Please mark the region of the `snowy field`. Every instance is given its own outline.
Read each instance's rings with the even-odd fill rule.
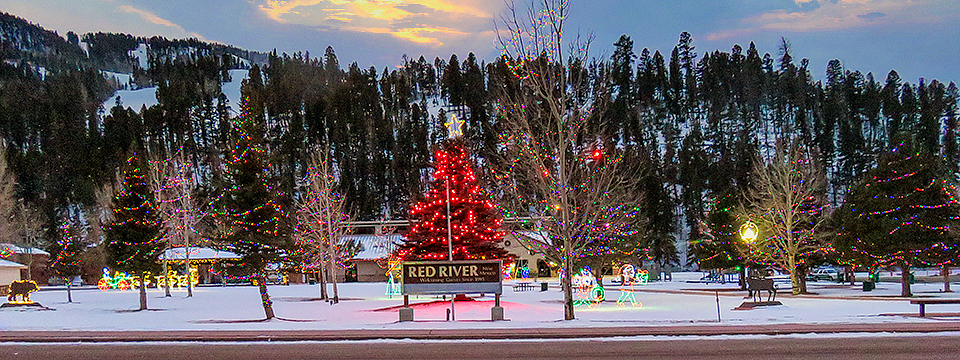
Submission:
[[[158,103],[156,96],[157,87],[149,87],[145,88],[133,90],[126,89],[118,90],[114,96],[104,102],[104,107],[108,110],[115,105],[118,95],[122,103],[125,108],[131,108],[135,111],[139,112],[142,107],[150,107]],[[229,70],[232,81],[223,83],[221,90],[227,98],[231,109],[236,113],[239,109],[240,91],[242,80],[248,78],[248,70]],[[120,81],[129,81],[129,75],[125,74],[109,73],[112,76],[117,76]]]
[[[0,330],[168,330],[379,329],[518,328],[702,325],[717,323],[717,293],[722,324],[737,325],[804,323],[819,324],[910,322],[925,322],[938,320],[891,314],[918,314],[918,306],[910,304],[908,299],[899,298],[900,283],[881,282],[873,292],[863,292],[859,283],[854,287],[825,282],[809,283],[808,290],[818,295],[790,296],[787,284],[782,284],[778,299],[783,305],[744,311],[734,309],[744,301],[745,292],[736,291],[737,284],[708,284],[686,282],[700,278],[701,273],[675,273],[672,282],[657,282],[635,287],[639,306],[618,306],[619,286],[606,282],[606,301],[598,305],[577,307],[575,321],[562,321],[562,296],[556,279],[550,279],[550,291],[513,292],[514,280],[505,281],[501,299],[507,321],[489,322],[493,296],[488,294],[473,301],[456,303],[456,322],[445,322],[449,301],[441,303],[437,297],[411,297],[417,321],[400,323],[397,309],[402,303],[402,296],[385,296],[385,283],[348,283],[339,285],[341,302],[335,306],[319,299],[319,285],[270,286],[269,290],[278,319],[270,321],[253,321],[264,317],[257,288],[252,286],[200,287],[195,289],[193,298],[186,298],[186,289],[172,289],[172,297],[164,297],[163,290],[148,289],[148,311],[132,311],[139,307],[138,292],[113,290],[104,293],[95,288],[74,289],[72,303],[66,303],[67,295],[64,289],[46,289],[32,294],[33,300],[55,310],[49,311],[0,308]],[[916,297],[960,298],[959,293],[942,293],[942,283],[917,283],[912,288]],[[935,305],[928,308],[929,313],[960,313],[960,305]]]

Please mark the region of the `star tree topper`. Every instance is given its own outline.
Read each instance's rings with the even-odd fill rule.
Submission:
[[[448,138],[452,139],[463,136],[462,128],[464,121],[459,119],[455,114],[444,124],[448,129]]]

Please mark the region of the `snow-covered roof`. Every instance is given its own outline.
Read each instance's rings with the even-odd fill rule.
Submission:
[[[385,235],[377,235],[368,234],[364,235],[347,235],[342,238],[342,242],[357,241],[363,246],[363,250],[351,258],[354,260],[375,260],[389,257],[396,247],[406,239],[402,236],[397,234]]]
[[[513,231],[514,236],[518,237],[522,237],[534,241],[543,242],[547,242],[550,240],[547,233],[542,231]]]
[[[240,256],[232,252],[226,251],[222,251],[209,248],[199,247],[189,247],[189,258],[193,260],[230,259],[239,259]],[[186,260],[186,249],[182,247],[168,249],[161,255],[160,260],[168,259],[171,260]]]
[[[6,260],[0,259],[0,267],[5,268],[16,268],[25,269],[28,267],[25,265],[14,262]]]
[[[49,255],[49,253],[41,249],[37,248],[27,248],[21,247],[17,245],[8,243],[0,244],[0,249],[14,253],[19,254]]]

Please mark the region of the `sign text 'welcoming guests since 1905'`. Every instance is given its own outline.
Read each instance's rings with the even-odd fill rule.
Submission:
[[[497,260],[465,260],[462,261],[408,262],[402,263],[402,292],[406,295],[451,294],[486,293],[501,294],[502,290],[501,261]]]

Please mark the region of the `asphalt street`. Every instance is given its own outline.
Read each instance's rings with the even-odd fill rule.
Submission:
[[[413,359],[421,360],[442,359],[729,359],[848,359],[957,359],[960,354],[960,336],[902,336],[830,337],[813,336],[804,338],[762,336],[758,338],[692,338],[678,337],[666,340],[656,340],[632,338],[528,340],[382,340],[315,342],[221,342],[215,343],[193,342],[59,343],[0,343],[0,359],[201,359],[205,360],[228,359]]]

